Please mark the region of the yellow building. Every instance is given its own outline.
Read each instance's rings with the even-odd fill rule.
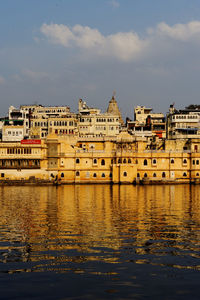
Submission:
[[[71,135],[61,136],[52,133],[47,136],[46,140],[33,141],[29,140],[13,143],[0,143],[0,150],[1,157],[0,162],[0,180],[4,182],[11,180],[31,180],[37,182],[47,182],[56,184],[79,183],[105,183],[144,184],[193,183],[200,183],[200,142],[198,139],[188,141],[175,141],[171,140],[165,142],[165,150],[148,150],[148,145],[145,139],[133,137],[127,133],[122,133],[111,139],[107,137],[85,138]]]

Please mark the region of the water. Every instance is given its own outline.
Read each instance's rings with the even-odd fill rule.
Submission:
[[[173,186],[139,186],[81,185],[79,186],[42,187],[0,187],[0,299],[171,299],[200,299],[199,281],[200,277],[200,187],[187,185]]]

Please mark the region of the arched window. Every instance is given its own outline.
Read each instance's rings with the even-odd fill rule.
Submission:
[[[105,165],[105,160],[103,158],[101,161],[101,165]]]
[[[95,164],[97,164],[97,159],[94,159],[93,162]]]
[[[174,159],[172,158],[171,160],[171,164],[174,164]]]
[[[147,177],[147,173],[144,173],[144,177],[146,178]]]
[[[183,164],[187,164],[187,159],[184,159],[183,162]]]
[[[125,165],[126,163],[126,159],[124,157],[123,162]]]
[[[78,157],[76,160],[76,164],[79,164],[80,163],[80,159]]]
[[[149,164],[147,163],[147,159],[144,160],[144,165],[145,165]]]
[[[155,159],[153,159],[153,164],[156,164],[157,162],[157,160]]]
[[[105,177],[105,173],[102,173],[101,177]]]
[[[187,175],[186,171],[185,173],[184,171],[183,176],[186,177]]]
[[[111,174],[110,172],[109,177],[112,178],[112,173]]]
[[[61,173],[61,178],[64,178],[64,173]]]
[[[140,178],[140,174],[138,172],[137,174],[137,178]]]
[[[131,163],[131,159],[129,157],[128,162],[129,163]]]
[[[94,172],[93,177],[96,178],[97,176],[96,172],[95,174]]]
[[[123,175],[125,178],[127,176],[127,172],[124,172]]]
[[[119,157],[118,162],[120,164],[122,162],[120,158]]]
[[[165,172],[162,172],[162,178],[165,178],[166,176]]]
[[[196,173],[197,178],[199,175],[199,173]]]
[[[78,170],[76,173],[76,176],[80,176],[80,172]]]
[[[153,173],[153,177],[157,177],[156,173]]]

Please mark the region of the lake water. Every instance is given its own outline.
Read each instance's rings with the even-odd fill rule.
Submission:
[[[200,299],[200,187],[185,185],[170,186],[92,185],[71,185],[55,187],[37,187],[33,186],[17,187],[0,187],[0,299],[170,299]]]

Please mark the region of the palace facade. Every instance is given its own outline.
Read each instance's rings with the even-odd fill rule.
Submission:
[[[147,141],[143,138],[136,138],[126,133],[119,134],[117,138],[95,137],[97,138],[68,136],[62,137],[52,133],[44,140],[22,140],[21,142],[9,143],[0,143],[0,183],[7,184],[16,182],[27,183],[53,184],[94,183],[129,184],[137,184],[200,183],[200,139],[194,139],[189,142],[181,140],[166,140],[162,148],[151,150]]]

